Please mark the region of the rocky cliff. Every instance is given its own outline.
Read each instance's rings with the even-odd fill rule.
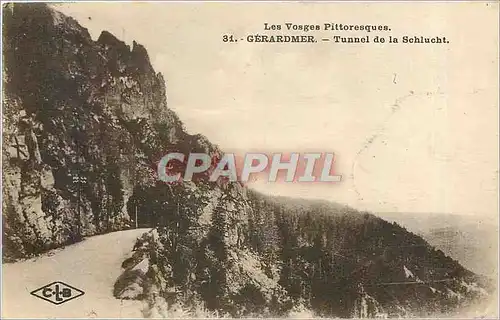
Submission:
[[[138,240],[132,257],[123,262],[123,274],[115,283],[114,294],[119,299],[145,299],[150,305],[144,316],[171,316],[175,308],[188,315],[245,316],[286,316],[305,310],[315,315],[349,317],[453,315],[490,295],[492,290],[486,279],[480,278],[400,226],[344,206],[327,203],[268,197],[256,193],[237,183],[230,184],[210,183],[202,176],[195,182],[183,182],[169,185],[159,182],[155,174],[157,160],[168,151],[201,152],[220,155],[221,151],[202,136],[187,134],[180,120],[167,106],[164,78],[153,70],[145,48],[135,42],[131,48],[104,30],[96,42],[76,21],[57,12],[42,4],[15,4],[4,9],[4,72],[3,195],[4,257],[9,260],[24,257],[79,240],[86,236],[139,225],[156,228]]]
[[[169,150],[185,151],[189,150],[208,151],[216,149],[204,137],[188,135],[177,117],[167,106],[164,77],[154,72],[145,48],[134,42],[132,48],[104,30],[97,41],[93,41],[87,31],[74,20],[42,4],[13,4],[4,9],[4,34],[3,175],[4,254],[6,258],[22,257],[79,240],[85,236],[128,227],[131,221],[128,203],[136,188],[152,186],[156,183],[156,162]]]

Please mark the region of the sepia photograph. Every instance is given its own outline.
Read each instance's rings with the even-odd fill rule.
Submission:
[[[2,2],[2,110],[2,210],[1,319],[85,319],[94,318],[163,319],[252,318],[313,319],[360,318],[498,319],[499,26],[498,1],[260,1]]]

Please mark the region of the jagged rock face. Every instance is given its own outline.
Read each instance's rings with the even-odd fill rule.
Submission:
[[[163,76],[154,72],[145,48],[134,42],[132,49],[107,32],[103,32],[97,41],[93,41],[88,32],[75,21],[41,4],[15,4],[4,11],[4,132],[3,136],[4,228],[4,253],[6,258],[22,257],[81,239],[84,236],[128,227],[130,221],[127,204],[136,186],[145,189],[156,184],[155,162],[169,150],[215,150],[201,135],[188,136],[177,117],[167,106]]]

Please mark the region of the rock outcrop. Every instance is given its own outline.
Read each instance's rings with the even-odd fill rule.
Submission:
[[[134,189],[156,185],[156,162],[169,150],[216,149],[200,135],[188,135],[176,115],[167,106],[164,80],[162,74],[156,74],[151,65],[145,48],[134,42],[132,49],[105,30],[97,41],[93,41],[88,32],[73,19],[53,10],[44,4],[12,4],[4,12],[4,75],[3,172],[4,194],[3,210],[4,218],[4,256],[9,260],[37,253],[99,233],[126,228],[131,224],[130,210],[134,216],[136,208],[128,208],[129,200],[134,194]]]

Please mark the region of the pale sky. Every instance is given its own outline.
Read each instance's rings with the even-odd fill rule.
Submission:
[[[301,4],[227,3],[76,3],[57,6],[59,10],[77,19],[96,40],[102,30],[107,30],[130,45],[134,39],[146,47],[155,71],[163,73],[166,80],[169,107],[176,111],[190,133],[202,133],[224,150],[276,152],[304,151],[335,152],[337,156],[336,171],[344,177],[338,185],[312,184],[276,184],[260,182],[253,187],[267,193],[326,199],[358,208],[382,212],[429,212],[479,215],[496,220],[498,173],[498,4],[472,3],[437,4],[425,3],[374,4],[358,3]],[[277,24],[300,23],[388,24],[392,35],[448,36],[449,45],[345,45],[330,43],[303,44],[223,43],[223,34],[234,34],[238,37],[256,33],[264,34],[264,22]],[[321,31],[307,34],[329,37],[339,33]]]

